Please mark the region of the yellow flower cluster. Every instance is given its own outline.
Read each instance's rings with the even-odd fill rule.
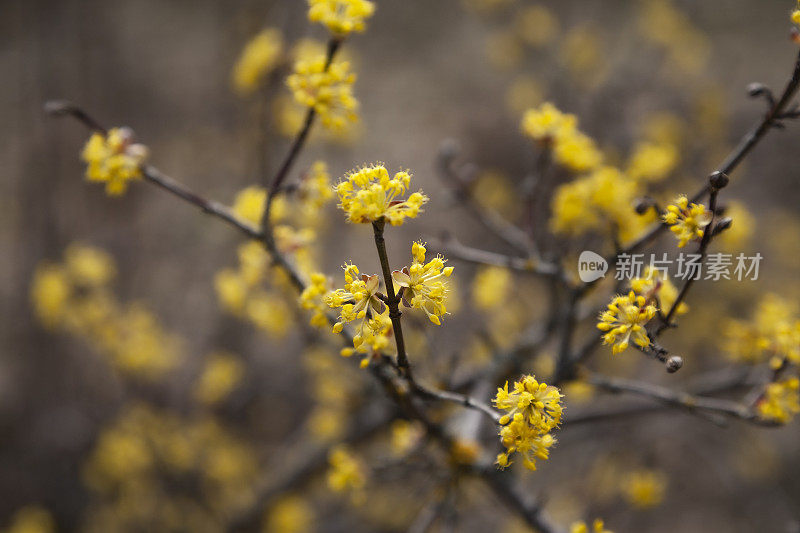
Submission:
[[[302,211],[301,215],[306,222],[311,224],[318,223],[321,219],[320,214],[323,207],[333,198],[334,194],[329,173],[325,162],[321,161],[314,162],[309,171],[303,178],[300,184],[297,192],[297,196],[300,202]]]
[[[657,506],[663,501],[667,486],[667,478],[663,473],[655,470],[645,469],[639,469],[628,473],[622,480],[621,487],[623,495],[628,503],[633,506],[640,509],[647,509]]]
[[[244,366],[240,358],[230,353],[224,352],[218,352],[210,355],[206,361],[203,370],[194,386],[194,397],[200,402],[207,405],[217,404],[227,398],[240,382],[244,376]]]
[[[664,143],[642,142],[636,146],[628,162],[626,174],[629,178],[635,181],[652,182],[658,182],[667,177],[677,166],[680,158],[678,149],[674,144]]]
[[[74,243],[65,250],[63,264],[41,264],[35,271],[31,286],[31,300],[36,315],[44,326],[60,330],[84,339],[120,371],[139,377],[151,379],[159,377],[174,367],[180,359],[180,339],[163,330],[154,315],[141,304],[123,304],[116,299],[109,286],[115,274],[116,269],[113,259],[102,250]]]
[[[357,114],[358,102],[353,95],[352,88],[356,78],[355,74],[350,71],[350,63],[336,60],[326,67],[326,58],[323,54],[310,59],[302,59],[295,62],[294,71],[287,79],[287,85],[291,90],[295,101],[307,107],[314,109],[319,116],[324,127],[334,129],[342,129],[350,122],[354,122],[359,119]]]
[[[411,176],[407,171],[400,171],[391,176],[383,165],[377,164],[363,167],[347,174],[335,188],[340,200],[339,206],[347,215],[347,220],[352,223],[369,223],[384,219],[392,225],[401,225],[406,218],[415,218],[421,212],[421,208],[429,199],[421,192],[412,193],[406,200],[399,200],[398,197],[404,195],[409,188]]]
[[[792,11],[791,17],[791,21],[796,25],[800,26],[800,2],[798,2],[796,9]]]
[[[239,246],[239,269],[226,268],[218,272],[214,281],[219,303],[227,311],[234,315],[248,320],[271,336],[278,338],[283,337],[291,326],[291,314],[289,305],[279,293],[264,288],[262,284],[270,268],[269,254],[258,241],[250,241]]]
[[[674,204],[668,206],[667,211],[663,216],[663,221],[670,226],[670,229],[675,235],[678,240],[678,247],[682,248],[690,241],[703,238],[704,232],[704,228],[711,222],[711,215],[702,204],[689,203],[688,198],[682,195],[676,199]]]
[[[536,458],[546,460],[549,455],[549,448],[555,444],[556,440],[549,432],[560,423],[562,415],[561,394],[557,388],[537,381],[533,375],[526,375],[520,380],[514,383],[513,391],[509,392],[507,381],[503,388],[499,388],[493,402],[497,408],[507,412],[500,419],[500,440],[507,450],[497,456],[497,463],[501,469],[511,464],[509,456],[515,452],[522,456],[525,467],[531,470],[536,470]]]
[[[616,354],[625,351],[629,346],[631,339],[637,345],[643,348],[648,346],[650,342],[645,326],[657,313],[657,307],[649,303],[644,295],[637,295],[631,290],[627,296],[620,295],[616,296],[600,316],[597,328],[605,333],[603,337],[603,344],[613,344],[612,353]]]
[[[281,31],[272,27],[262,31],[247,43],[233,69],[233,84],[239,93],[245,95],[249,94],[256,90],[267,75],[275,69],[280,63],[283,51],[283,41]]]
[[[308,17],[310,22],[318,22],[326,26],[331,33],[337,36],[342,37],[354,32],[363,32],[365,28],[365,21],[373,15],[375,8],[374,2],[366,0],[308,0],[309,6]]]
[[[366,497],[365,488],[367,479],[364,465],[352,453],[346,446],[340,445],[331,450],[329,457],[329,468],[327,476],[328,485],[331,490],[338,493],[349,493],[351,501],[354,505],[359,505],[363,503]]]
[[[729,320],[725,328],[725,349],[733,360],[750,363],[758,363],[768,360],[773,368],[778,368],[786,361],[800,365],[800,319],[795,305],[775,294],[768,293],[760,301],[750,321],[737,320],[733,319]]]
[[[344,357],[349,357],[356,353],[359,353],[364,355],[360,363],[360,368],[366,368],[369,364],[371,360],[381,354],[390,355],[391,346],[390,346],[393,333],[392,324],[391,320],[387,314],[376,315],[370,323],[370,327],[365,329],[359,344],[353,347],[345,347],[339,353]]]
[[[599,166],[603,160],[603,154],[596,146],[593,140],[578,129],[578,121],[575,115],[563,113],[550,103],[544,103],[539,108],[529,109],[523,114],[521,129],[525,135],[536,141],[552,147],[555,160],[564,167],[577,172],[583,172],[591,170]]]
[[[326,307],[324,297],[328,294],[330,282],[325,274],[316,272],[310,276],[310,282],[303,291],[299,298],[300,304],[302,308],[313,312],[310,322],[311,325],[318,328],[323,328],[329,323],[325,313]]]
[[[97,507],[90,515],[90,531],[152,530],[175,530],[177,520],[184,530],[199,531],[222,529],[224,517],[244,503],[252,501],[254,487],[258,474],[256,454],[250,446],[234,436],[214,419],[205,416],[187,419],[140,403],[125,409],[111,425],[102,431],[84,467],[84,479],[96,497]],[[189,484],[174,483],[177,478],[197,480]]]
[[[647,265],[641,277],[632,278],[630,285],[632,290],[638,295],[644,296],[647,301],[655,301],[659,303],[658,307],[669,312],[677,298],[678,294],[678,290],[671,281],[668,275]],[[689,311],[689,307],[685,302],[681,302],[675,312],[675,315],[683,315]]]
[[[379,291],[380,279],[378,275],[360,275],[358,267],[353,264],[348,264],[344,267],[345,284],[344,289],[338,289],[326,295],[324,299],[326,304],[331,308],[341,308],[339,319],[333,326],[333,331],[337,333],[341,332],[345,323],[357,320],[361,321],[354,338],[354,348],[359,347],[368,333],[378,334],[382,327],[381,321],[376,318],[387,312],[387,308],[383,301],[378,297]]]
[[[591,529],[589,527],[585,522],[581,521],[573,523],[570,528],[570,533],[613,533],[611,530],[605,529],[604,522],[602,519],[599,518],[594,520]]]
[[[638,215],[634,210],[633,204],[640,192],[639,186],[615,167],[602,166],[585,176],[556,188],[552,201],[552,214],[550,225],[554,232],[576,236],[604,228],[615,232],[618,239],[623,242],[636,237],[653,219],[653,214]]]
[[[144,145],[134,143],[134,134],[130,128],[113,128],[105,135],[96,132],[91,135],[82,152],[82,160],[87,163],[86,177],[89,181],[105,183],[105,191],[110,196],[119,196],[127,190],[129,181],[141,179],[142,173],[141,166],[147,158],[148,150]]]
[[[453,267],[444,267],[445,261],[442,257],[438,256],[425,264],[426,247],[420,242],[414,242],[412,246],[413,261],[411,267],[405,267],[399,271],[395,270],[392,274],[393,282],[399,286],[398,293],[406,307],[412,307],[423,310],[431,322],[437,325],[441,324],[439,317],[447,313],[445,302],[448,291],[448,287],[442,279],[452,275]]]
[[[508,296],[513,284],[513,278],[511,272],[507,269],[494,266],[482,267],[475,276],[472,286],[472,298],[473,304],[477,308],[484,311],[489,311],[494,310],[501,306],[508,301]]]
[[[766,388],[764,395],[758,403],[757,407],[760,417],[782,424],[788,423],[796,414],[800,413],[800,380],[795,377],[781,381],[770,383]]]

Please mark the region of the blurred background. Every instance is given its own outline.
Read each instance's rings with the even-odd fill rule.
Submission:
[[[214,288],[219,271],[236,266],[241,237],[234,230],[145,184],[134,183],[126,195],[114,199],[84,180],[80,152],[88,136],[81,124],[45,117],[41,105],[54,97],[78,102],[105,124],[133,127],[155,166],[208,197],[231,205],[238,192],[275,170],[288,147],[279,99],[289,97],[281,72],[253,94],[237,94],[230,74],[245,44],[265,27],[279,27],[288,46],[302,38],[326,39],[324,28],[307,22],[305,1],[0,0],[0,111],[3,121],[0,149],[0,306],[0,527],[103,531],[216,531],[228,529],[224,518],[259,485],[279,479],[281,467],[369,422],[372,412],[389,406],[367,375],[340,358],[332,340],[309,343],[302,313],[288,312],[289,325],[259,327],[222,309]],[[364,162],[383,161],[389,169],[408,168],[431,199],[424,216],[388,234],[389,257],[406,258],[411,240],[451,235],[476,248],[508,252],[456,203],[437,173],[437,155],[444,139],[456,140],[461,160],[472,163],[483,203],[511,218],[519,214],[515,191],[537,155],[518,127],[523,110],[549,100],[575,115],[611,161],[623,165],[640,141],[661,132],[678,148],[679,164],[652,193],[662,201],[696,188],[765,109],[764,102],[747,98],[745,86],[757,80],[780,92],[798,51],[789,38],[791,0],[646,1],[382,0],[366,31],[347,41],[346,50],[356,72],[361,122],[347,135],[316,134],[298,161],[297,174],[324,159],[333,180]],[[800,469],[797,426],[762,430],[738,423],[723,429],[680,412],[564,427],[550,459],[535,472],[518,472],[525,493],[542,495],[552,518],[562,524],[602,515],[613,532],[799,531]],[[772,132],[734,176],[724,201],[739,200],[747,230],[726,246],[764,255],[759,282],[703,284],[689,299],[693,317],[665,340],[686,358],[685,370],[673,377],[635,352],[610,360],[610,350],[597,351],[595,366],[607,372],[678,387],[702,371],[729,368],[721,332],[727,318],[748,318],[765,293],[776,290],[791,308],[799,295],[798,127]],[[443,487],[427,454],[399,462],[389,451],[414,428],[388,425],[358,454],[369,467],[368,501],[356,503],[325,489],[324,468],[293,488],[292,497],[255,502],[257,529],[287,531],[406,531]],[[62,263],[72,242],[105,250],[115,263],[109,291],[120,307],[135,306],[123,324],[141,320],[148,336],[133,347],[176,361],[151,372],[130,372],[94,344],[42,320],[31,307],[31,284],[38,265]],[[511,340],[542,315],[543,286],[518,275],[503,334],[480,347],[482,334],[500,329],[490,313],[466,308],[433,332],[420,321],[411,331],[425,379],[443,384],[488,362],[487,345]],[[368,230],[347,226],[331,204],[319,232],[317,260],[339,287],[344,261],[378,271]],[[521,529],[508,511],[474,480],[464,479],[444,500],[454,502],[433,530]],[[635,472],[657,473],[652,506],[621,489]],[[468,308],[477,266],[452,261],[456,286]],[[221,392],[197,393],[211,360],[235,384]],[[153,467],[153,453],[139,449],[152,440],[178,457]],[[200,461],[196,477],[169,474],[183,461]],[[547,349],[528,366],[549,368]],[[588,401],[617,401],[581,388]],[[481,437],[491,444],[493,427]]]

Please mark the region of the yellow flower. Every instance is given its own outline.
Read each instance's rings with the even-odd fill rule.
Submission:
[[[364,355],[360,363],[360,368],[366,368],[372,359],[379,354],[389,355],[390,346],[393,333],[392,324],[391,320],[387,314],[378,314],[372,319],[368,321],[368,327],[363,328],[363,332],[358,345],[351,348],[343,348],[339,353],[344,357],[349,357],[356,353],[360,353]]]
[[[308,17],[310,22],[318,22],[326,26],[331,33],[340,37],[345,36],[353,32],[363,32],[365,28],[365,21],[373,15],[375,8],[374,2],[366,0],[308,0],[309,6]]]
[[[272,337],[281,338],[285,336],[292,324],[291,311],[286,302],[276,294],[261,290],[253,294],[249,295],[245,306],[245,314],[255,326],[264,331]]]
[[[215,404],[226,398],[242,379],[244,375],[244,367],[239,358],[230,353],[220,352],[211,355],[206,362],[203,370],[194,387],[194,396],[200,402],[210,405]]]
[[[326,326],[328,322],[325,312],[326,309],[324,297],[329,292],[329,279],[323,274],[315,271],[310,278],[310,282],[303,291],[299,298],[300,304],[303,309],[312,310],[313,314],[309,324],[315,327],[321,328]]]
[[[357,320],[362,320],[354,339],[354,345],[357,349],[363,341],[367,329],[371,329],[374,334],[380,329],[380,325],[373,319],[377,315],[381,315],[386,312],[386,306],[381,299],[377,296],[380,282],[378,275],[369,276],[365,275],[359,276],[358,267],[352,264],[344,265],[345,277],[345,288],[334,291],[325,296],[325,303],[332,308],[341,308],[339,320],[334,325],[332,330],[336,333],[341,332],[345,323]]]
[[[666,224],[670,225],[670,229],[675,235],[679,242],[678,247],[682,249],[689,241],[702,238],[704,234],[704,228],[710,223],[711,217],[704,205],[692,203],[690,205],[687,196],[680,195],[676,200],[675,204],[667,206],[667,212],[663,215],[663,219]]]
[[[561,394],[557,388],[537,381],[533,375],[526,375],[520,380],[514,383],[513,391],[509,393],[507,381],[503,388],[499,388],[493,401],[496,407],[507,412],[499,419],[501,442],[507,450],[497,456],[497,463],[500,468],[506,468],[510,463],[509,456],[515,452],[522,456],[525,467],[531,470],[536,470],[536,459],[547,459],[549,455],[549,448],[556,443],[555,438],[548,433],[559,424],[562,416]]]
[[[405,201],[397,199],[406,193],[410,184],[411,175],[405,171],[396,172],[393,178],[382,164],[363,167],[349,173],[335,188],[340,200],[339,206],[347,215],[347,220],[352,223],[369,223],[384,219],[394,226],[402,225],[406,218],[414,218],[421,212],[421,208],[429,199],[421,192],[412,193]]]
[[[106,183],[105,191],[110,196],[117,196],[123,194],[127,189],[129,181],[142,178],[141,166],[147,157],[147,148],[143,145],[133,143],[134,136],[132,130],[128,128],[112,128],[105,137],[102,133],[93,133],[82,152],[82,158],[87,164],[86,178],[90,181]]]
[[[116,273],[116,269],[113,258],[103,250],[79,244],[71,244],[64,252],[66,270],[77,285],[95,287],[104,285],[110,281]]]
[[[542,5],[533,5],[523,9],[517,14],[516,25],[516,29],[520,39],[530,46],[537,47],[542,47],[554,41],[557,36],[560,29],[558,20],[554,12]]]
[[[363,502],[365,495],[364,491],[366,484],[366,475],[364,466],[352,453],[347,447],[341,445],[334,448],[330,453],[328,458],[329,462],[329,469],[327,475],[327,480],[329,488],[335,492],[342,493],[350,493],[352,502],[357,505]]]
[[[332,199],[334,194],[331,184],[330,176],[328,172],[327,165],[322,161],[316,161],[311,168],[300,184],[298,191],[298,196],[302,203],[303,209],[303,213],[305,217],[317,217],[320,211],[328,201]]]
[[[513,282],[512,276],[508,269],[494,266],[489,266],[480,269],[473,280],[472,289],[472,297],[473,303],[478,309],[487,311],[495,309],[503,305],[507,300],[509,291]]]
[[[539,429],[527,423],[522,413],[517,413],[507,425],[501,426],[500,433],[500,439],[506,451],[498,454],[496,462],[500,469],[505,468],[511,464],[510,455],[516,452],[522,456],[524,466],[530,470],[536,470],[536,459],[546,460],[549,456],[549,448],[556,444],[556,439],[549,433],[542,434]]]
[[[775,294],[769,293],[763,297],[755,311],[751,321],[729,320],[725,328],[725,348],[733,360],[749,363],[760,363],[769,357],[771,366],[778,368],[786,360],[795,364],[800,363],[800,320],[798,320],[796,306]]]
[[[618,295],[608,305],[607,310],[602,313],[597,328],[605,333],[603,337],[603,344],[613,344],[612,353],[616,354],[625,351],[629,346],[631,339],[637,345],[643,348],[651,344],[644,325],[654,317],[657,312],[656,306],[648,304],[645,297],[631,292],[626,296]]]
[[[400,419],[393,422],[391,426],[391,438],[390,447],[393,455],[397,457],[402,457],[408,454],[420,441],[424,435],[424,428],[418,423]]]
[[[11,523],[8,528],[2,530],[6,533],[54,533],[56,530],[56,525],[52,516],[48,510],[38,506],[30,505],[17,510],[14,514]]]
[[[799,26],[800,26],[800,3],[798,3],[798,9],[796,9],[792,12],[791,17],[791,21],[795,24]]]
[[[602,164],[603,160],[603,154],[596,146],[594,141],[590,137],[579,131],[574,130],[572,131],[566,131],[556,139],[554,150],[554,155],[557,162],[563,166],[575,172],[585,172],[596,168]]]
[[[667,177],[676,167],[679,161],[679,152],[676,146],[672,144],[662,143],[658,144],[649,142],[642,142],[636,146],[629,160],[626,172],[627,176],[634,181],[657,182]]]
[[[628,473],[622,481],[622,492],[627,502],[633,506],[641,509],[645,509],[657,506],[663,501],[667,485],[667,481],[666,477],[663,473],[653,470],[641,469]]]
[[[605,529],[603,520],[598,518],[593,521],[591,531],[585,522],[581,521],[573,523],[570,528],[570,533],[613,533],[612,531]]]
[[[266,517],[264,529],[265,533],[306,533],[313,530],[314,520],[314,511],[311,505],[302,498],[298,496],[284,496],[276,503],[271,507]]]
[[[449,277],[452,273],[454,267],[444,267],[445,260],[438,256],[425,264],[426,247],[420,242],[414,242],[412,246],[413,261],[411,267],[405,267],[400,271],[393,271],[392,276],[393,280],[400,288],[398,292],[402,297],[402,301],[406,307],[412,307],[423,310],[431,322],[440,326],[439,317],[447,313],[445,301],[449,289],[441,277]]]
[[[70,280],[63,268],[56,265],[41,265],[36,268],[31,285],[31,299],[35,314],[45,327],[51,328],[56,326],[63,319],[68,307],[68,302],[73,289]]]
[[[356,77],[350,70],[349,62],[335,61],[326,68],[326,57],[321,55],[311,59],[302,59],[295,62],[294,71],[287,79],[287,85],[291,90],[295,101],[307,107],[313,108],[318,114],[322,123],[326,128],[339,129],[344,127],[350,122],[358,121],[357,111],[358,103],[352,92],[352,87]]]
[[[543,142],[549,142],[560,136],[575,130],[577,126],[577,118],[571,114],[565,114],[558,110],[551,102],[546,102],[538,108],[533,108],[526,111],[523,115],[521,126],[521,131],[527,136],[536,141]]]
[[[275,69],[279,63],[283,50],[283,42],[280,30],[273,28],[269,28],[262,31],[246,44],[233,70],[233,84],[240,94],[246,95],[256,90],[266,75]]]
[[[785,424],[789,422],[795,414],[800,413],[800,380],[796,377],[777,382],[770,383],[767,387],[764,395],[757,405],[759,415],[764,419],[774,421],[780,424]]]
[[[562,185],[556,189],[552,201],[552,214],[550,225],[554,232],[577,236],[590,232],[615,231],[619,241],[625,242],[635,237],[652,221],[653,213],[638,215],[635,211],[633,205],[635,199],[640,193],[638,185],[626,177],[617,167],[601,166],[588,175]]]
[[[243,312],[247,299],[249,289],[249,285],[241,275],[234,270],[230,269],[224,269],[216,274],[214,281],[218,299],[222,307],[228,311],[235,314],[239,314]]]
[[[660,308],[667,310],[667,313],[671,309],[678,295],[678,291],[667,275],[662,272],[647,266],[644,271],[641,277],[633,278],[630,283],[631,289],[638,295],[643,295],[647,302],[657,298]],[[689,308],[687,304],[681,302],[675,312],[676,315],[682,315],[688,312]]]
[[[548,432],[554,428],[560,423],[563,409],[561,403],[562,395],[557,388],[537,381],[533,375],[526,375],[514,383],[513,391],[509,393],[507,381],[503,388],[499,388],[493,401],[496,407],[507,412],[499,421],[501,425],[506,424],[518,413],[522,414],[526,422],[537,428],[543,433]]]

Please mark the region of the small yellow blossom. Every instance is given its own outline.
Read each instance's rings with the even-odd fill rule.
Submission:
[[[563,166],[573,171],[582,172],[591,170],[599,166],[603,160],[603,155],[597,147],[592,139],[578,129],[578,122],[575,115],[563,113],[552,104],[548,102],[537,108],[530,109],[524,113],[521,126],[522,133],[536,141],[552,147],[555,160]]]
[[[318,56],[312,59],[303,59],[295,62],[294,71],[287,79],[287,85],[291,90],[295,101],[309,108],[313,108],[326,128],[337,129],[344,128],[348,123],[357,121],[358,117],[357,113],[358,103],[352,93],[352,87],[357,77],[350,70],[350,63],[336,60],[326,67],[326,56]]]
[[[635,212],[633,204],[640,191],[636,183],[628,178],[617,168],[608,166],[601,166],[588,175],[562,185],[556,189],[552,201],[552,214],[550,225],[554,232],[578,236],[593,231],[601,231],[606,228],[615,230],[617,239],[624,242],[635,237],[649,223],[651,214],[639,215]]]
[[[389,355],[389,351],[392,349],[391,342],[393,335],[392,322],[387,314],[377,314],[368,323],[368,327],[364,328],[361,338],[358,340],[359,344],[356,347],[354,339],[354,347],[348,347],[341,349],[340,354],[344,357],[349,357],[356,353],[359,353],[364,355],[360,363],[360,368],[366,368],[373,359],[380,354]]]
[[[224,269],[217,273],[214,279],[214,283],[218,299],[222,307],[233,314],[239,314],[244,310],[249,290],[248,284],[245,280],[239,273],[232,269]]]
[[[391,176],[382,164],[363,167],[349,173],[335,188],[340,200],[339,206],[347,215],[347,220],[352,223],[369,223],[384,219],[394,226],[402,225],[406,218],[415,218],[421,212],[421,208],[429,199],[421,192],[412,193],[406,200],[399,200],[398,197],[404,195],[409,188],[411,176],[407,171],[400,171]]]
[[[147,157],[148,152],[146,146],[132,142],[135,136],[130,128],[113,128],[105,135],[96,132],[92,134],[82,153],[82,158],[87,164],[86,178],[90,181],[106,183],[105,191],[110,196],[119,196],[127,190],[128,181],[142,179],[141,166]]]
[[[68,274],[77,285],[84,287],[98,287],[106,284],[112,280],[116,273],[116,269],[113,258],[106,252],[100,249],[80,244],[70,244],[64,252],[65,265]]]
[[[292,326],[291,310],[287,303],[281,297],[276,294],[261,290],[249,295],[245,307],[245,315],[254,325],[265,332],[270,336],[276,338],[283,338]]]
[[[505,468],[511,464],[510,457],[515,451],[522,456],[524,466],[530,470],[536,470],[536,459],[546,460],[549,456],[549,448],[556,444],[556,439],[549,433],[542,434],[539,429],[527,423],[523,414],[517,413],[507,425],[501,426],[500,433],[500,439],[506,451],[498,454],[496,462],[500,469]]]
[[[68,307],[68,303],[72,290],[71,282],[64,269],[56,265],[41,265],[35,270],[31,286],[31,299],[35,314],[45,327],[51,328],[56,326],[63,319]]]
[[[329,468],[327,476],[328,487],[335,492],[340,493],[350,493],[351,501],[356,505],[362,504],[365,498],[366,474],[364,465],[357,459],[347,447],[340,445],[331,450],[329,457]]]
[[[392,423],[391,430],[391,440],[390,445],[393,456],[402,457],[406,455],[415,448],[425,434],[424,429],[419,423],[400,419]]]
[[[787,361],[796,364],[800,363],[800,320],[797,316],[797,308],[789,301],[773,293],[768,293],[760,301],[750,321],[730,319],[724,327],[726,351],[733,360],[753,364],[759,363],[769,359],[771,366],[777,368]]]
[[[637,295],[643,295],[647,302],[656,299],[659,308],[665,309],[669,312],[677,298],[678,294],[678,290],[671,281],[668,275],[656,269],[647,266],[641,276],[631,280],[630,284],[631,288]],[[686,303],[681,302],[675,312],[676,315],[682,315],[688,312],[689,308]]]
[[[623,478],[621,487],[623,495],[628,503],[633,506],[640,509],[645,509],[657,506],[663,501],[667,485],[667,480],[665,475],[658,471],[646,469],[640,469],[629,473]]]
[[[55,533],[56,529],[56,525],[52,516],[48,510],[42,507],[35,505],[28,505],[16,511],[14,514],[10,524],[7,528],[3,529],[4,533]]]
[[[520,39],[527,44],[533,47],[542,47],[554,41],[557,36],[560,29],[558,19],[553,11],[542,5],[533,5],[522,9],[517,15],[516,20],[516,29]]]
[[[246,44],[233,70],[233,83],[238,92],[244,95],[249,94],[256,90],[265,77],[278,66],[283,52],[283,42],[280,30],[273,28],[269,28],[262,31]]]
[[[321,161],[316,161],[311,168],[300,184],[298,191],[298,196],[302,203],[305,216],[315,216],[326,203],[333,198],[334,193],[331,184],[330,176],[325,162]]]
[[[485,311],[493,310],[501,306],[507,301],[509,292],[511,290],[513,281],[512,275],[508,269],[494,266],[489,266],[480,269],[473,280],[472,289],[472,300],[474,305],[479,309]]]
[[[264,529],[265,533],[307,533],[313,531],[314,519],[314,511],[311,505],[304,499],[299,496],[292,495],[283,497],[270,508],[265,518],[265,522]]]
[[[549,448],[555,444],[555,439],[549,432],[559,424],[562,416],[561,394],[557,388],[537,381],[533,375],[526,375],[514,384],[513,392],[509,392],[507,381],[503,388],[499,388],[493,401],[496,407],[507,412],[499,419],[501,441],[507,450],[497,456],[497,463],[500,468],[506,468],[510,463],[509,456],[517,451],[522,457],[524,466],[531,470],[536,470],[536,459],[547,459],[549,455]]]
[[[798,3],[798,8],[793,11],[791,15],[791,21],[796,25],[800,26],[800,3]]]
[[[612,531],[605,528],[603,520],[598,518],[594,520],[591,529],[589,527],[585,522],[581,521],[573,523],[570,528],[570,533],[613,533]]]
[[[380,281],[379,276],[375,275],[370,276],[364,275],[359,276],[358,266],[351,264],[343,266],[345,274],[345,287],[332,292],[325,296],[325,303],[331,308],[341,308],[339,319],[333,326],[333,331],[337,333],[341,332],[345,323],[357,320],[362,320],[354,337],[354,347],[358,348],[368,330],[377,333],[382,325],[375,319],[376,315],[382,315],[387,311],[387,307],[378,296],[378,292]]]
[[[574,115],[561,113],[551,102],[546,102],[538,108],[529,109],[523,115],[521,126],[522,132],[527,136],[536,141],[543,142],[549,142],[568,132],[574,131],[577,126],[577,119]]]
[[[363,32],[365,28],[365,21],[373,15],[375,8],[374,2],[366,0],[308,0],[309,6],[308,17],[310,22],[318,22],[326,26],[331,33],[340,37],[345,36],[353,32]]]
[[[211,354],[206,362],[203,370],[194,387],[194,396],[200,402],[210,405],[218,403],[227,397],[238,384],[244,376],[244,368],[240,359],[233,354],[222,352]]]
[[[663,216],[664,222],[670,226],[670,230],[674,233],[679,242],[677,247],[681,248],[685,246],[689,241],[702,238],[704,234],[704,228],[710,223],[711,217],[704,205],[692,203],[690,204],[686,196],[681,195],[676,199],[675,204],[667,206],[667,211]]]
[[[674,144],[643,142],[636,146],[628,162],[626,173],[629,178],[635,181],[656,182],[663,180],[676,168],[680,158],[678,149]]]
[[[498,388],[497,394],[493,402],[497,408],[507,412],[499,421],[501,425],[508,423],[518,412],[523,414],[524,420],[544,433],[550,431],[560,423],[562,415],[561,394],[557,388],[537,381],[533,375],[527,375],[514,383],[513,391],[509,392],[507,381],[503,388]]]
[[[261,225],[261,220],[265,205],[267,194],[266,190],[261,187],[251,186],[242,190],[236,195],[232,209],[234,214],[239,218],[255,226]]]
[[[414,242],[412,246],[413,261],[411,267],[405,267],[400,271],[393,271],[392,276],[394,283],[400,287],[398,291],[405,306],[423,310],[431,322],[437,325],[441,323],[439,317],[447,313],[445,302],[448,292],[447,284],[442,280],[452,274],[453,267],[444,267],[445,261],[442,257],[438,256],[425,264],[426,247],[420,242]]]
[[[326,308],[324,296],[329,292],[329,279],[322,273],[316,272],[311,275],[310,282],[303,291],[299,298],[300,304],[303,309],[312,310],[313,314],[310,323],[312,326],[320,328],[325,327],[328,323],[327,317],[325,313]]]
[[[767,387],[764,395],[757,405],[759,415],[764,419],[774,421],[780,424],[787,424],[796,414],[800,413],[800,380],[795,377],[778,382],[770,383]]]
[[[631,338],[635,344],[643,348],[648,346],[650,342],[645,326],[657,313],[656,305],[648,304],[645,297],[631,292],[626,296],[620,295],[616,296],[601,315],[597,328],[605,333],[603,337],[603,344],[613,344],[612,353],[616,354],[625,351],[629,346]]]

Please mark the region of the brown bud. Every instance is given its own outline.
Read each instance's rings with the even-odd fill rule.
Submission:
[[[729,182],[729,178],[724,172],[716,171],[710,175],[709,179],[710,183],[713,188],[718,190],[724,188]]]
[[[683,365],[683,361],[682,357],[675,355],[670,355],[665,362],[666,369],[668,373],[674,373],[678,371]]]

